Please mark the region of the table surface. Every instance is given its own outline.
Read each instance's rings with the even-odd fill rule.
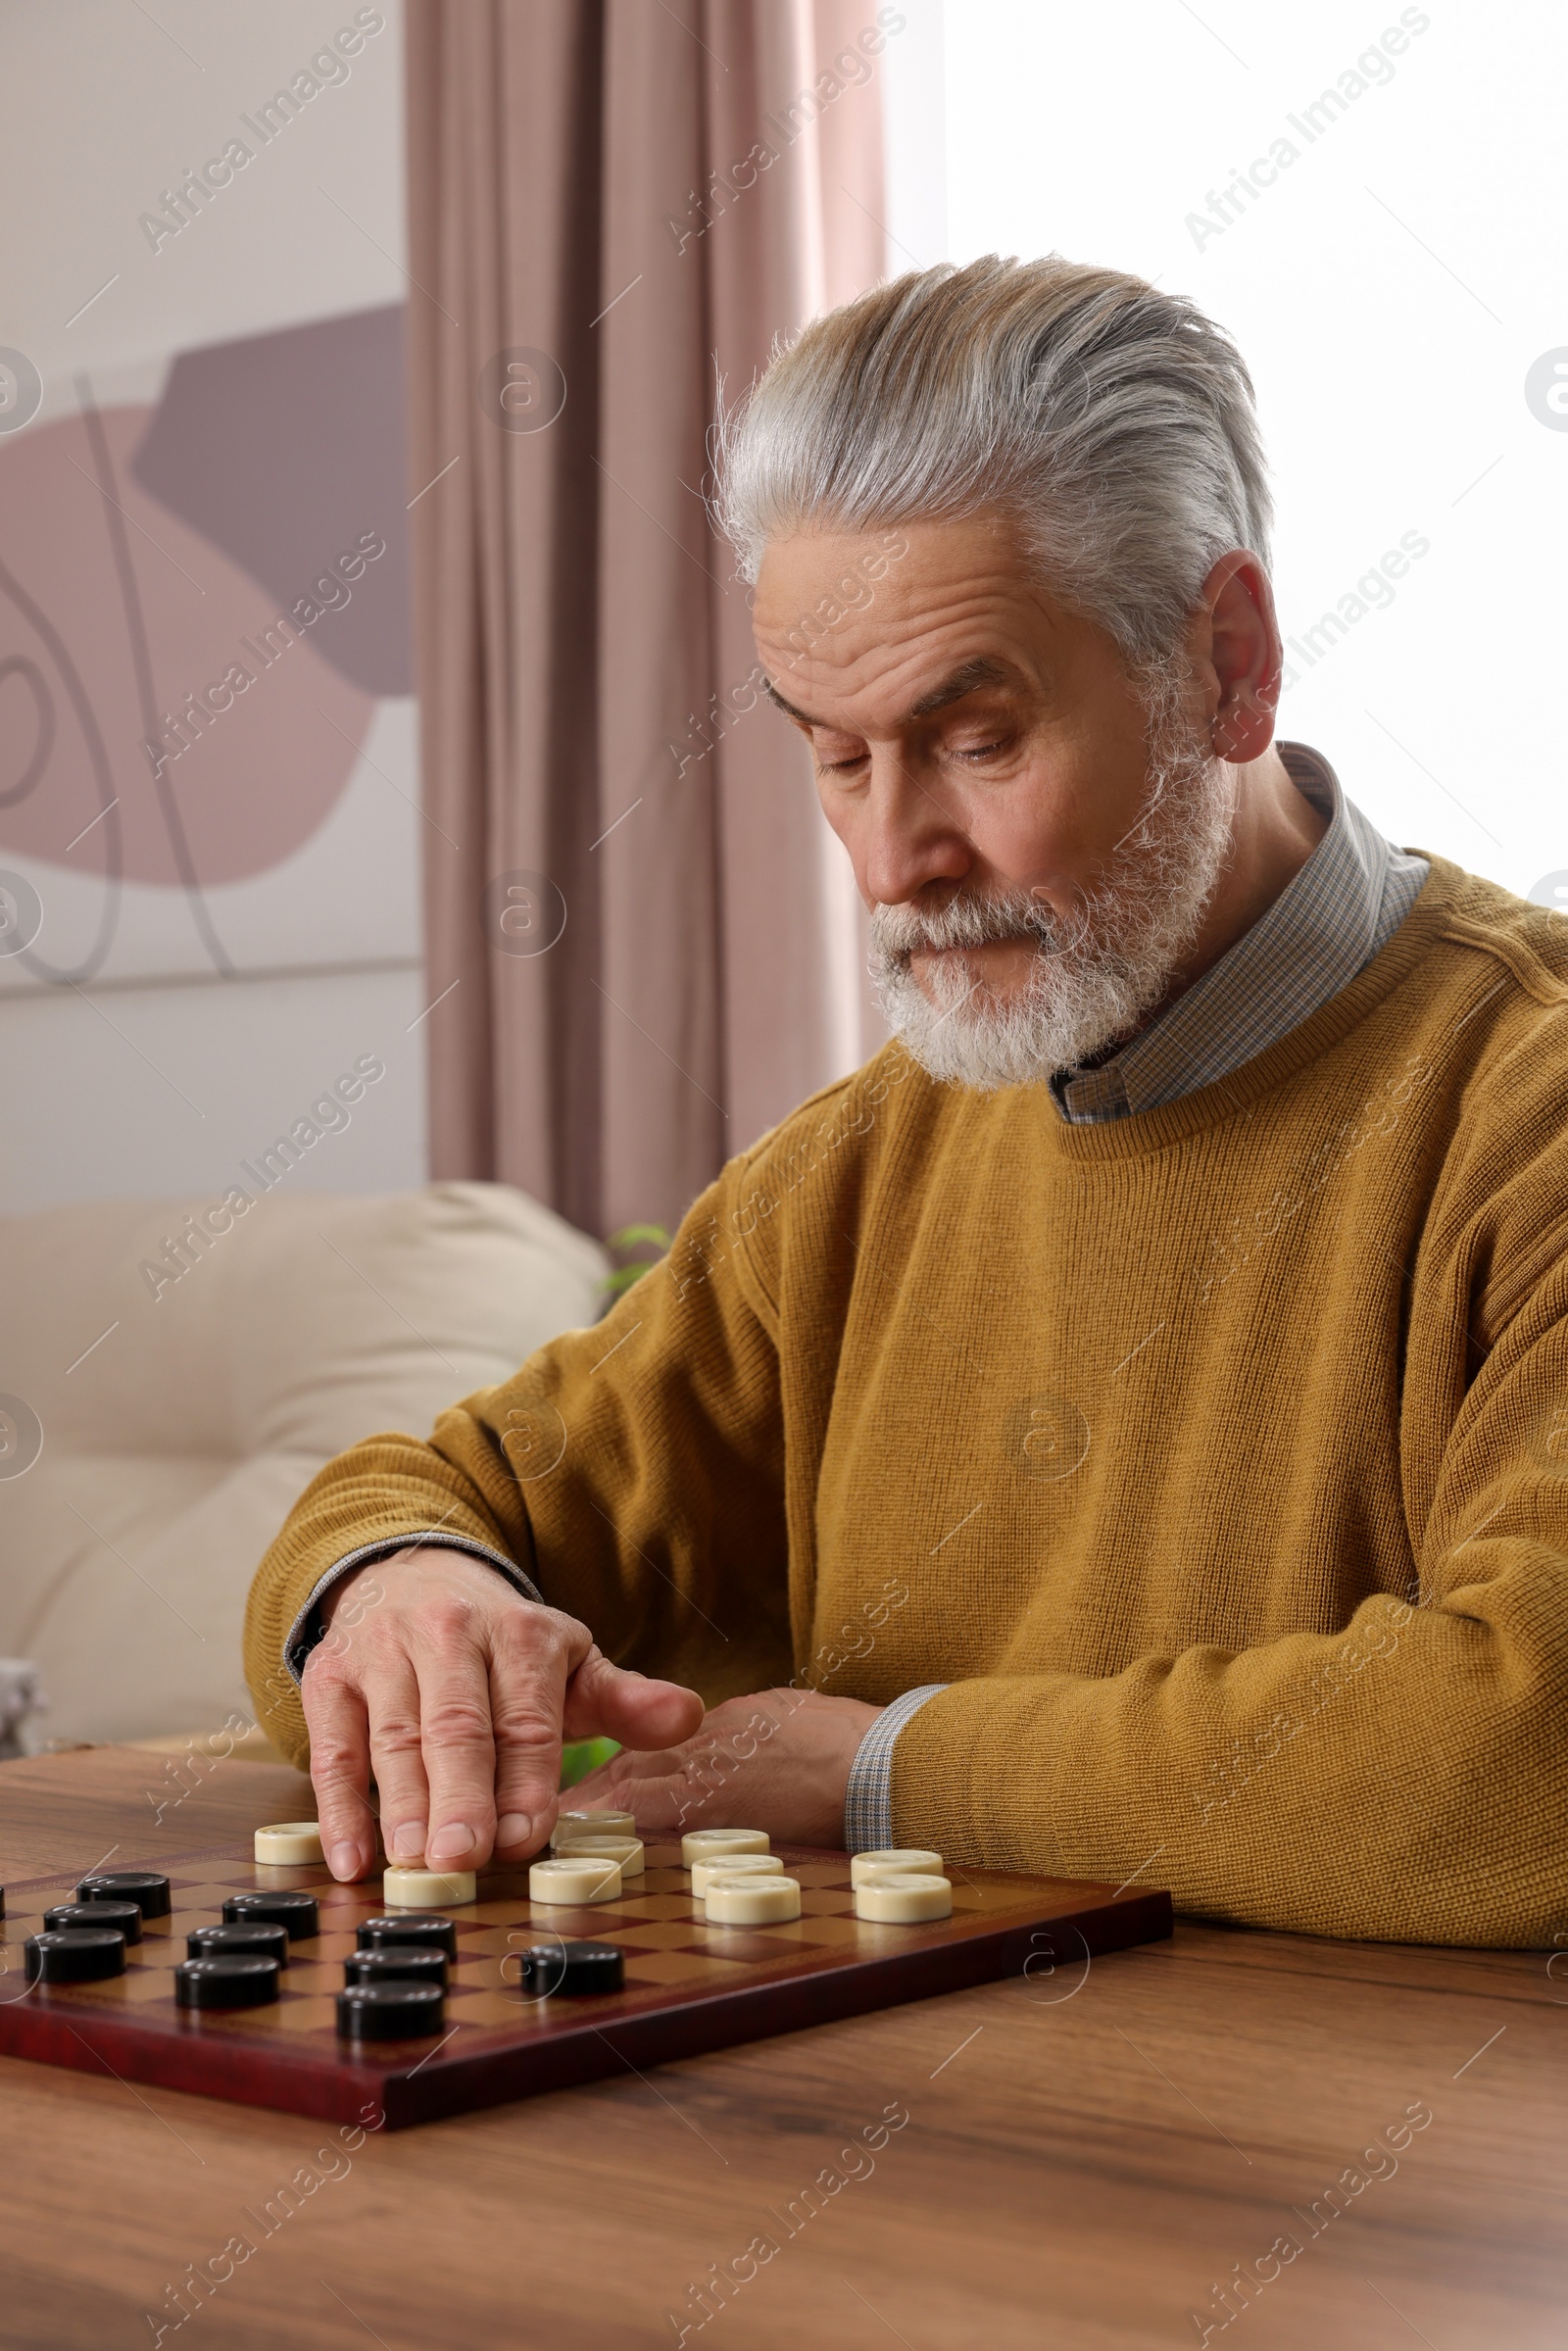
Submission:
[[[702,2340],[724,2351],[853,2351],[1194,2345],[1196,2310],[1246,2351],[1559,2349],[1568,2338],[1568,2120],[1564,2097],[1568,1984],[1548,1977],[1548,1956],[1342,1944],[1178,1923],[1175,1938],[1034,1981],[990,1986],[344,2148],[330,2125],[0,2059],[7,2185],[0,2211],[0,2343],[9,2351],[89,2351],[178,2340],[167,2292],[238,2239],[254,2248],[201,2305],[200,2339],[212,2351],[342,2351],[376,2340],[388,2351],[602,2351]],[[155,1825],[168,1785],[149,1754],[120,1747],[0,1765],[0,1880],[198,1849],[309,1808],[307,1783],[282,1768],[229,1759]],[[1362,2151],[1412,2106],[1433,2117],[1400,2153],[1361,2163]],[[1266,2278],[1228,2327],[1211,2289],[1261,2263]],[[735,2263],[744,2278],[704,2326],[690,2289]],[[1282,2235],[1301,2246],[1284,2267],[1265,2258]],[[908,2119],[871,2152],[886,2114]]]

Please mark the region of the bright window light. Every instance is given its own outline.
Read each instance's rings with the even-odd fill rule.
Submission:
[[[1124,269],[1189,294],[1235,336],[1253,373],[1277,496],[1275,582],[1290,661],[1279,730],[1327,754],[1350,795],[1387,833],[1568,910],[1568,778],[1557,695],[1568,605],[1568,215],[1562,201],[1561,93],[1568,80],[1568,14],[1540,0],[1517,0],[1504,19],[1477,0],[1410,7],[1392,0],[1326,0],[1306,11],[1234,0],[1124,0],[1113,12],[1015,0],[913,0],[906,50],[889,74],[892,264],[1050,251]]]

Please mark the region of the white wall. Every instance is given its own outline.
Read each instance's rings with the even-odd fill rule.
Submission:
[[[358,17],[378,20],[335,86],[323,87],[178,236],[151,246],[139,219],[187,169],[212,155],[341,27],[355,24],[356,0],[162,0],[149,12],[125,0],[56,0],[0,10],[0,211],[9,225],[0,309],[0,345],[24,352],[43,378],[43,406],[23,434],[0,438],[0,465],[24,456],[25,441],[77,412],[83,371],[95,403],[157,402],[176,353],[401,301],[405,298],[401,8],[392,0]],[[314,1189],[396,1189],[424,1180],[425,1156],[421,959],[416,707],[410,695],[376,702],[359,758],[326,819],[277,865],[205,888],[206,905],[239,976],[216,975],[178,888],[145,879],[124,884],[112,955],[84,989],[51,986],[0,958],[0,1053],[7,1111],[0,1129],[0,1213],[112,1194],[182,1194],[217,1183],[307,1107],[346,1058],[376,1053],[389,1074],[349,1132],[328,1138],[299,1172]],[[74,952],[95,920],[103,884],[66,863],[15,854],[0,831],[0,864],[33,882],[46,908],[45,944]],[[17,758],[17,703],[0,697],[0,791]],[[162,555],[133,536],[135,560],[156,569]]]
[[[890,273],[927,268],[949,256],[947,182],[948,161],[944,0],[900,0],[906,26],[884,52],[885,128]]]
[[[189,233],[152,252],[137,220],[181,171],[220,149],[237,124],[356,15],[356,0],[162,0],[151,13],[126,0],[71,0],[39,9],[14,3],[0,13],[5,68],[0,79],[0,177],[9,224],[4,320],[8,339],[20,339],[49,383],[65,386],[78,365],[158,358],[170,351],[397,298],[404,292],[401,7],[379,0],[384,24],[349,63],[348,79],[314,99],[275,146],[255,159]],[[120,281],[74,326],[70,316],[116,272]]]
[[[1384,609],[1371,609],[1286,689],[1280,729],[1326,752],[1354,800],[1397,841],[1440,852],[1525,894],[1568,867],[1564,750],[1554,688],[1568,602],[1561,553],[1568,516],[1568,414],[1549,426],[1526,402],[1527,372],[1553,350],[1568,363],[1568,215],[1562,203],[1562,93],[1568,82],[1568,16],[1545,0],[1434,0],[1430,8],[1346,0],[1283,10],[1268,0],[1206,0],[1200,12],[1162,0],[1130,0],[1110,14],[1028,0],[953,0],[946,25],[949,257],[1048,252],[1131,269],[1187,293],[1235,335],[1253,372],[1276,478],[1278,592],[1285,631],[1298,640],[1408,531],[1431,543]],[[1392,28],[1408,33],[1404,48],[1310,140],[1290,125]],[[1226,223],[1202,226],[1211,199],[1284,134],[1298,154]]]

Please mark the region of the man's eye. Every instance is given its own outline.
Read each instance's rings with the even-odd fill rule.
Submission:
[[[858,766],[862,763],[867,755],[863,749],[837,759],[830,759],[820,754],[818,756],[818,767],[824,773],[847,770]]]
[[[964,759],[977,760],[995,757],[1008,748],[1008,738],[997,738],[978,745],[953,746],[955,755]]]

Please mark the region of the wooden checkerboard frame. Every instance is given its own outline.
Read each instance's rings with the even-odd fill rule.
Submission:
[[[881,1926],[855,1919],[848,1856],[800,1847],[775,1848],[803,1888],[803,1918],[790,1924],[748,1930],[708,1925],[675,1844],[648,1843],[646,1871],[615,1903],[566,1908],[529,1903],[525,1871],[485,1873],[476,1903],[450,1910],[460,1940],[441,2036],[349,2047],[337,2038],[333,1998],[361,1921],[383,1913],[378,1880],[341,1886],[320,1868],[263,1868],[236,1845],[155,1864],[172,1879],[172,1916],[149,1922],[122,1979],[69,1987],[25,1986],[22,1947],[50,1905],[71,1897],[74,1881],[60,1877],[8,1886],[0,1941],[0,2053],[342,2122],[410,2125],[990,1981],[1086,1965],[1092,1956],[1170,1935],[1168,1894],[954,1867],[954,1916],[919,1926]],[[261,2010],[198,2014],[175,2009],[171,1977],[192,1928],[220,1922],[225,1895],[259,1888],[311,1890],[320,1901],[320,1935],[293,1945],[280,2002]],[[517,1988],[516,1951],[559,1936],[615,1942],[625,1951],[625,1989],[613,1995],[535,2000]]]

